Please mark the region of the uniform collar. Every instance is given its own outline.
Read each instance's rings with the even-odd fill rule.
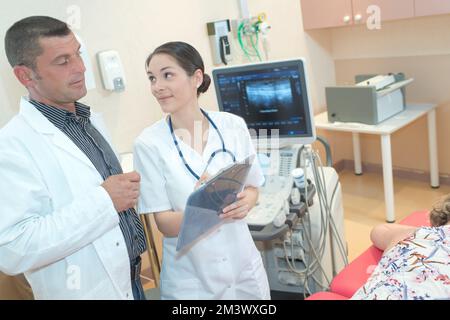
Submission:
[[[27,122],[27,123],[37,131],[44,134],[54,134],[61,131],[31,103],[28,96],[22,96],[20,103],[20,109],[19,113]],[[100,121],[103,126],[103,122],[100,115],[93,113],[89,118],[94,126],[99,125]]]
[[[34,100],[30,99],[29,102],[31,104],[38,110],[55,126],[59,129],[62,130],[68,121],[73,120],[79,119],[83,123],[89,121],[90,114],[90,107],[87,106],[78,102],[75,102],[75,114],[66,110],[47,104]]]

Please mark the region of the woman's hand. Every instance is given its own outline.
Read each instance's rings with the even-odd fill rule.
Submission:
[[[237,201],[223,209],[223,213],[219,216],[224,219],[229,218],[238,219],[242,219],[246,217],[248,213],[255,205],[257,201],[258,195],[258,189],[253,187],[246,187],[242,192],[237,195]]]
[[[197,190],[200,186],[204,184],[209,180],[211,176],[206,172],[204,173],[203,173],[199,180],[197,182],[194,188],[194,190]]]

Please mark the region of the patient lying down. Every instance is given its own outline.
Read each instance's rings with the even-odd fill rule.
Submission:
[[[371,239],[374,245],[384,251],[382,258],[368,280],[354,295],[351,299],[378,300],[411,300],[434,299],[450,299],[450,194],[436,203],[430,213],[431,227],[416,227],[394,224],[383,224],[375,227],[371,233]]]

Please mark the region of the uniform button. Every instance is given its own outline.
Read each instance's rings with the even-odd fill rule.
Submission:
[[[117,241],[116,246],[119,246],[121,244],[118,242]]]
[[[128,298],[129,297],[129,293],[126,293],[126,297]]]
[[[138,240],[138,236],[136,234],[134,237],[134,240],[138,241],[136,240]]]
[[[223,258],[222,261],[225,262],[227,261],[227,258]]]

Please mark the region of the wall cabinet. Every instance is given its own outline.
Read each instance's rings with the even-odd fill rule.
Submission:
[[[303,22],[305,30],[308,29],[324,28],[331,27],[344,26],[352,23],[353,19],[351,0],[302,0],[301,3],[303,14]]]
[[[358,23],[365,23],[371,13],[367,13],[368,6],[375,5],[380,8],[380,13],[381,21],[385,21],[401,19],[414,17],[414,0],[352,0],[352,4],[354,21]]]
[[[450,13],[450,0],[415,0],[415,15],[418,16],[426,16],[433,15]]]
[[[380,8],[380,13],[381,21],[385,21],[432,15],[450,13],[450,0],[301,0],[304,30],[352,25],[364,24],[372,13],[367,13],[368,6],[375,5]]]

